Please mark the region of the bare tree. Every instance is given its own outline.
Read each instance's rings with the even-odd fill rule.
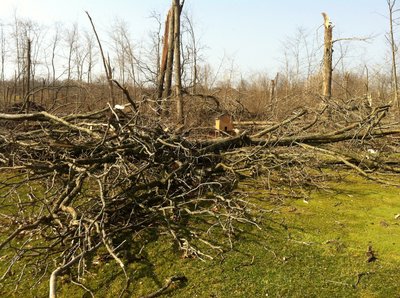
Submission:
[[[88,84],[92,83],[93,68],[95,64],[94,58],[95,60],[94,43],[94,36],[90,33],[86,31],[85,34],[85,38],[87,57],[86,61],[87,63],[87,82]]]
[[[114,26],[113,31],[112,38],[114,45],[114,51],[116,55],[116,65],[119,72],[118,80],[120,81],[123,86],[132,86],[135,93],[136,87],[136,58],[134,54],[134,46],[132,41],[130,37],[127,23],[121,20],[117,20]],[[123,87],[127,90],[127,87]],[[154,17],[156,20],[158,18]],[[148,67],[149,69],[152,67]]]
[[[90,22],[97,41],[102,59],[107,81],[109,86],[110,94],[110,98],[113,106],[115,106],[115,98],[113,90],[113,77],[111,64],[110,59],[105,56],[101,42],[92,19],[89,13],[86,10],[86,13],[88,17]]]
[[[185,69],[188,68],[189,76],[190,79],[188,84],[191,88],[194,95],[197,91],[197,87],[199,79],[199,63],[200,57],[199,53],[201,49],[198,38],[196,38],[195,30],[194,26],[194,22],[191,16],[190,17],[187,12],[182,14],[183,18],[183,23],[181,24],[182,30],[184,30],[187,40],[186,49],[186,53],[188,66],[186,68],[183,61],[182,66],[183,69],[182,72],[185,72]],[[185,60],[185,58],[182,59]]]
[[[67,31],[67,35],[66,40],[68,48],[67,63],[67,70],[66,68],[67,74],[67,79],[68,83],[71,80],[72,76],[72,71],[73,67],[72,65],[74,53],[75,49],[76,51],[76,46],[78,35],[78,26],[75,22],[70,30]]]
[[[124,85],[126,81],[126,68],[127,60],[125,46],[126,48],[125,42],[125,38],[127,29],[127,25],[121,20],[117,20],[113,28],[113,32],[111,36],[113,43],[114,52],[116,56],[117,63],[116,64],[119,74],[117,78]]]
[[[28,101],[30,96],[34,96],[29,92],[34,88],[35,70],[37,65],[38,56],[40,51],[41,31],[42,28],[37,24],[29,20],[19,20],[16,16],[12,36],[15,40],[16,65],[14,87],[15,94],[18,94],[18,98],[22,98],[24,102],[21,109],[27,112],[29,105]]]
[[[83,45],[80,38],[78,38],[75,44],[75,48],[74,53],[76,72],[76,78],[79,82],[83,82],[84,65],[87,58],[88,54],[85,47]]]
[[[389,11],[389,31],[387,39],[388,39],[391,48],[392,70],[392,82],[394,90],[394,94],[393,103],[398,109],[400,113],[400,107],[398,97],[398,83],[397,72],[396,59],[396,55],[398,51],[398,47],[395,41],[394,36],[394,14],[397,10],[395,9],[396,1],[397,0],[387,0],[387,3]]]
[[[57,47],[60,40],[60,25],[58,24],[55,25],[55,30],[54,35],[52,41],[51,63],[52,73],[52,83],[54,86],[56,79],[56,68],[55,64],[56,52]]]

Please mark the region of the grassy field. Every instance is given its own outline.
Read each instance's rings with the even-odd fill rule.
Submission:
[[[395,218],[400,211],[400,189],[379,184],[356,177],[350,173],[339,182],[328,182],[329,189],[312,192],[308,201],[290,199],[278,200],[271,200],[268,191],[264,191],[257,180],[246,180],[239,185],[240,189],[248,195],[248,200],[267,211],[255,214],[262,230],[254,226],[246,226],[234,244],[234,247],[221,254],[214,253],[214,259],[207,261],[181,258],[168,237],[164,235],[153,238],[140,254],[141,259],[127,264],[127,271],[131,278],[126,297],[139,297],[157,290],[165,283],[165,279],[174,275],[186,275],[187,282],[174,284],[163,297],[400,297],[400,219]],[[93,273],[86,275],[85,284],[92,290],[96,297],[116,297],[125,285],[125,277],[115,262],[110,261],[94,268]],[[91,297],[78,286],[70,283],[66,275],[60,289],[60,297]],[[47,285],[43,283],[37,290],[20,289],[13,296],[35,297],[46,296]],[[371,261],[371,253],[367,252],[370,246],[376,259]],[[217,233],[214,237],[223,237]],[[221,238],[222,243],[227,239]]]
[[[400,220],[394,218],[400,211],[400,189],[377,184],[350,175],[339,183],[329,183],[329,191],[313,192],[309,201],[287,199],[279,202],[271,202],[266,191],[257,190],[257,181],[242,182],[241,189],[249,192],[249,199],[270,212],[266,212],[260,222],[262,230],[252,227],[245,230],[235,244],[233,249],[221,255],[216,255],[214,260],[205,262],[195,259],[182,259],[173,249],[166,238],[162,236],[149,244],[143,253],[144,260],[130,264],[128,270],[133,280],[129,288],[129,295],[136,297],[153,292],[164,284],[164,280],[172,275],[183,274],[189,279],[186,283],[174,285],[165,296],[174,297],[398,297],[400,290],[400,236]],[[88,277],[88,285],[101,297],[112,297],[116,295],[125,281],[123,275],[114,263],[103,266],[96,276]],[[63,297],[73,297],[72,293],[76,293],[76,297],[81,297],[83,293],[75,286],[65,285],[63,289]],[[371,247],[377,259],[369,262],[368,247]]]

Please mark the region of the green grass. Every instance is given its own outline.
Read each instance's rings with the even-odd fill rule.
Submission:
[[[277,202],[270,201],[268,191],[262,190],[258,181],[244,181],[239,187],[244,191],[249,191],[249,200],[263,208],[270,210],[259,220],[262,230],[247,226],[236,241],[233,249],[221,254],[214,254],[214,260],[204,262],[198,259],[183,259],[171,243],[170,238],[164,235],[152,239],[142,251],[140,260],[127,264],[127,272],[132,279],[125,297],[137,297],[153,292],[162,286],[167,278],[178,274],[185,275],[189,281],[183,284],[177,283],[168,290],[163,297],[398,297],[400,292],[400,219],[395,220],[395,215],[400,213],[400,189],[382,185],[350,175],[340,182],[328,182],[329,191],[312,191],[309,201],[287,199]],[[93,268],[92,273],[85,276],[84,283],[95,293],[96,297],[116,297],[125,284],[125,277],[114,261]],[[68,278],[64,277],[60,283],[60,297],[89,297],[81,288],[68,282]],[[368,263],[366,252],[370,244],[378,257],[377,261]],[[45,296],[44,286],[39,292],[26,292],[38,297]],[[226,242],[216,230],[212,236]],[[140,250],[138,245],[134,251]]]
[[[128,293],[129,297],[137,297],[154,291],[163,285],[165,279],[173,275],[182,274],[188,278],[188,283],[175,285],[166,293],[165,297],[362,297],[397,297],[400,292],[400,269],[400,231],[399,222],[394,217],[400,210],[400,189],[381,185],[349,175],[344,181],[329,184],[331,190],[312,193],[308,203],[301,200],[286,200],[278,205],[269,201],[267,193],[257,189],[257,196],[250,199],[264,208],[275,211],[271,213],[266,213],[262,221],[262,230],[248,227],[235,244],[234,249],[216,256],[214,260],[205,262],[195,259],[182,259],[169,243],[164,235],[146,246],[143,260],[129,265],[128,271],[132,278]],[[124,282],[123,276],[115,264],[104,265],[99,274],[88,279],[88,284],[101,297],[112,297],[117,295]],[[75,292],[78,298],[84,293],[67,285],[63,290],[63,297],[70,297]],[[370,244],[378,257],[377,261],[368,263],[366,252]],[[255,180],[241,186],[245,189],[256,188]]]

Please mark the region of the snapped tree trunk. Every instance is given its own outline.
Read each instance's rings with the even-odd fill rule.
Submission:
[[[182,90],[181,75],[180,42],[180,16],[182,7],[179,0],[173,0],[174,18],[174,56],[175,86],[175,92],[176,102],[177,114],[176,118],[177,124],[184,124],[183,109],[183,99]]]
[[[31,40],[29,39],[27,40],[26,65],[26,79],[25,77],[26,83],[26,91],[24,95],[25,95],[24,102],[23,106],[26,113],[29,113],[29,109],[30,103],[29,105],[29,100],[30,94],[29,96],[30,91],[31,71]]]
[[[162,97],[164,86],[165,75],[167,66],[168,47],[169,39],[169,27],[171,16],[171,10],[169,10],[167,16],[165,23],[164,35],[163,40],[163,48],[161,56],[161,62],[159,75],[158,79],[157,94],[157,108],[156,106],[157,114],[160,115],[161,113],[162,101]]]
[[[276,115],[277,107],[277,87],[278,83],[279,73],[277,73],[274,79],[271,80],[270,91],[269,97],[270,95],[270,101],[271,111],[272,115]]]
[[[274,101],[275,97],[275,89],[276,85],[275,83],[275,79],[273,79],[271,80],[270,91],[270,99],[271,103]]]
[[[323,69],[323,81],[322,94],[325,99],[330,99],[332,95],[332,52],[332,48],[333,44],[332,39],[332,25],[327,14],[326,13],[322,13],[324,20],[324,46]]]
[[[167,56],[166,69],[165,76],[164,89],[162,97],[163,98],[162,103],[162,112],[165,117],[169,114],[168,101],[171,94],[172,77],[173,71],[174,48],[174,11],[172,7],[169,12],[168,37],[168,47]]]

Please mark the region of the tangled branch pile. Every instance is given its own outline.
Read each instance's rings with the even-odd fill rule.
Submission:
[[[57,276],[74,266],[74,276],[80,277],[89,269],[96,258],[106,253],[119,264],[129,280],[124,268],[132,241],[138,240],[135,245],[142,246],[141,237],[149,231],[168,232],[186,257],[212,258],[200,246],[223,250],[207,235],[217,228],[231,238],[236,232],[234,222],[254,223],[247,211],[248,203],[236,196],[229,196],[240,177],[250,177],[268,172],[268,188],[273,189],[273,183],[294,187],[316,185],[308,168],[332,162],[317,155],[331,156],[335,162],[344,164],[373,179],[368,170],[399,171],[399,167],[383,160],[361,158],[360,148],[380,137],[397,134],[399,130],[383,126],[381,122],[389,107],[378,107],[360,120],[334,129],[319,120],[320,114],[309,120],[307,111],[302,111],[282,122],[250,134],[246,132],[234,137],[198,140],[182,133],[175,133],[137,114],[110,107],[88,114],[59,117],[43,111],[30,114],[0,114],[4,130],[0,136],[0,159],[3,173],[0,202],[0,248],[3,252],[0,262],[8,265],[0,277],[3,286],[8,282],[15,283],[15,278],[9,278],[17,271],[19,282],[25,274],[32,275],[36,284],[51,271],[50,293],[55,296]],[[348,152],[330,149],[330,144],[344,142]],[[379,149],[389,150],[397,140],[393,139]],[[352,142],[364,145],[351,147]],[[205,234],[201,226],[207,226]],[[324,127],[330,130],[321,133]]]
[[[118,255],[121,250],[128,249],[125,234],[139,235],[151,229],[161,229],[170,233],[185,256],[209,257],[194,246],[190,240],[194,238],[214,249],[218,247],[206,240],[188,225],[188,215],[206,214],[229,235],[234,232],[232,222],[246,220],[242,202],[224,197],[233,187],[235,182],[223,168],[217,167],[220,157],[211,149],[199,147],[197,143],[167,132],[158,124],[141,119],[134,114],[130,116],[117,109],[106,109],[87,115],[76,115],[62,118],[43,112],[31,114],[1,115],[4,121],[16,121],[12,129],[1,135],[1,158],[4,170],[13,169],[9,179],[3,179],[2,186],[0,226],[2,231],[0,249],[7,251],[1,262],[11,262],[6,272],[2,274],[2,281],[9,275],[18,261],[26,257],[28,261],[25,272],[35,276],[44,275],[42,271],[56,263],[58,267],[52,272],[55,277],[73,264],[78,264],[78,275],[85,273],[87,258],[102,246],[124,269],[124,264]],[[21,174],[15,178],[16,169]],[[55,287],[54,277],[51,286]]]

